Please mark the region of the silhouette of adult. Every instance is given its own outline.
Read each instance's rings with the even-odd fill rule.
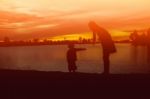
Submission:
[[[89,26],[93,33],[93,42],[97,41],[96,40],[96,34],[98,36],[100,41],[101,41],[101,43],[103,50],[103,54],[104,68],[104,74],[109,74],[110,72],[110,59],[109,61],[110,54],[115,53],[116,52],[116,48],[113,40],[112,39],[112,38],[108,31],[101,27],[96,24],[95,22],[91,21],[89,24]]]
[[[87,49],[83,48],[76,48],[74,47],[75,45],[71,43],[71,44],[68,45],[69,50],[67,52],[67,56],[68,68],[69,72],[76,72],[77,68],[76,64],[77,58],[77,51],[82,51]]]

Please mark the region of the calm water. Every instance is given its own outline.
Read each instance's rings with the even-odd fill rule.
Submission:
[[[27,70],[31,70],[48,71],[60,71],[67,72],[66,53],[68,48],[64,45],[58,45],[54,46],[38,46],[18,47],[0,47],[0,68],[7,69]],[[139,47],[135,48],[129,44],[116,44],[118,52],[112,55],[111,56],[111,73],[147,73],[150,71],[150,67],[147,62],[147,51],[146,47]],[[104,72],[103,71],[102,53],[101,46],[99,45],[78,45],[75,47],[83,47],[88,49],[86,51],[78,52],[78,61],[77,63],[79,72],[98,73]]]

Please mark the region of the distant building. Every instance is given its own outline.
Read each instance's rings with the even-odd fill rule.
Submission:
[[[37,38],[33,39],[34,44],[35,43],[38,43],[40,40]]]

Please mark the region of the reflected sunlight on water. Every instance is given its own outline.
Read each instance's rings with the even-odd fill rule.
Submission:
[[[27,70],[31,70],[50,71],[60,71],[67,72],[66,53],[68,48],[64,45],[56,45],[54,46],[38,46],[18,47],[1,47],[0,50],[0,62],[1,66],[0,68],[8,69]],[[112,55],[111,56],[111,72],[114,73],[145,73],[149,72],[150,68],[147,63],[147,51],[146,47],[136,47],[132,46],[129,44],[116,44],[118,52]],[[103,72],[103,68],[102,53],[101,46],[99,45],[78,45],[75,47],[83,47],[87,48],[87,50],[82,52],[82,51],[78,53],[78,62],[77,60],[78,71],[81,72],[96,73]]]

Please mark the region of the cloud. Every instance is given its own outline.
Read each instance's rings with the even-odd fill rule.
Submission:
[[[87,24],[90,20],[94,20],[100,25],[109,29],[120,29],[124,30],[132,28],[147,28],[150,21],[149,19],[150,15],[149,13],[150,11],[150,1],[148,0],[123,0],[125,1],[117,0],[64,0],[62,1],[58,0],[1,0],[0,3],[0,33],[4,35],[5,34],[9,34],[9,32],[13,32],[15,36],[14,38],[23,38],[44,37],[62,35],[72,33],[80,33],[89,31],[88,28]]]

